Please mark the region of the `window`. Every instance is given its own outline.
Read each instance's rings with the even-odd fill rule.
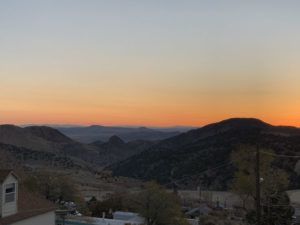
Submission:
[[[15,202],[13,201],[15,201],[16,187],[15,183],[10,183],[12,184],[7,184],[5,187],[5,203]]]

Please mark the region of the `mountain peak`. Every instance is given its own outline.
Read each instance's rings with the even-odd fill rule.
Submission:
[[[272,126],[269,124],[264,122],[264,121],[254,118],[230,118],[216,123],[210,124],[206,126],[202,127],[205,128],[239,128],[237,129],[252,128],[261,129],[266,128]]]
[[[126,143],[121,139],[121,138],[116,135],[113,135],[112,138],[111,136],[108,142],[108,143],[116,145],[122,145]]]
[[[229,118],[231,119],[224,120],[218,123],[223,124],[241,125],[245,125],[258,126],[270,126],[270,124],[268,124],[261,120],[256,118]]]
[[[92,125],[88,126],[88,128],[103,128],[105,126],[99,125]]]
[[[9,124],[2,124],[1,126],[0,124],[0,128],[3,129],[7,130],[16,129],[20,129],[22,128],[15,125]]]
[[[57,130],[53,128],[45,126],[30,126],[25,128],[23,128],[27,131],[36,136],[44,139],[50,141],[59,143],[60,142],[71,142],[72,140]]]

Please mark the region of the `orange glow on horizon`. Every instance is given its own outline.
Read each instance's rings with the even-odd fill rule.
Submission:
[[[56,125],[60,124],[65,125],[78,125],[86,126],[93,125],[116,126],[144,126],[161,127],[184,126],[199,127],[216,122],[231,118],[256,118],[272,125],[279,125],[300,127],[300,119],[298,115],[284,115],[281,117],[274,115],[268,115],[270,116],[255,114],[252,115],[248,114],[244,115],[238,114],[231,114],[229,113],[223,116],[219,115],[205,116],[197,116],[197,114],[189,113],[182,113],[164,114],[157,112],[149,112],[138,117],[129,115],[109,115],[93,113],[87,113],[79,114],[66,112],[54,113],[22,112],[19,114],[14,114],[10,112],[7,112],[7,117],[3,119],[3,111],[1,114],[0,124],[13,124],[18,125],[35,124],[39,125],[43,124]]]
[[[298,1],[277,4],[269,2],[237,1],[233,3],[210,1],[174,1],[170,4],[157,1],[137,1],[131,4],[121,1],[30,1],[0,1],[0,25],[1,29],[0,54],[0,124],[51,124],[165,126],[200,126],[234,117],[253,117],[275,125],[287,125],[300,127],[300,68],[299,64],[300,52],[298,46],[300,35],[299,24]]]

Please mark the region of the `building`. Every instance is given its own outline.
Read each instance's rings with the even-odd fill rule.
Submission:
[[[114,219],[100,218],[92,217],[88,217],[82,216],[82,217],[70,215],[69,215],[64,218],[65,219],[59,218],[57,218],[56,223],[56,225],[75,225],[73,224],[80,225],[143,225],[145,224],[143,221],[143,223],[135,221],[120,220]]]
[[[137,213],[129,212],[119,211],[117,211],[113,213],[113,219],[118,220],[130,222],[132,224],[144,224],[146,220]]]
[[[45,199],[36,194],[27,191],[19,186],[19,178],[13,171],[9,170],[0,170],[0,225],[55,225],[55,205],[51,203]]]
[[[290,201],[290,205],[293,207],[294,211],[293,220],[294,220],[293,223],[294,224],[300,225],[300,191],[299,189],[297,190],[290,190],[286,192],[288,196]]]
[[[3,204],[0,204],[0,217],[6,217],[17,213],[18,207],[17,208],[18,198],[18,177],[11,171],[3,170],[5,171],[0,171],[0,184],[1,182],[0,189],[0,202]]]
[[[80,225],[142,225],[146,224],[144,218],[140,216],[136,213],[128,212],[124,212],[118,211],[114,213],[113,214],[113,219],[101,218],[92,217],[78,216],[68,215],[60,216],[64,213],[57,210],[57,214],[56,225],[75,225],[73,224]]]

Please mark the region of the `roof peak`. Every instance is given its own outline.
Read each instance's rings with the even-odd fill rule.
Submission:
[[[17,178],[19,178],[12,169],[0,169],[0,183],[1,183],[11,174],[12,174]]]

